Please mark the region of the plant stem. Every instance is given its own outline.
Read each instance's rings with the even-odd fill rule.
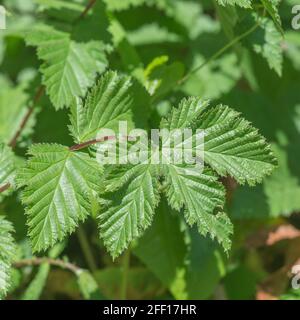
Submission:
[[[74,145],[70,147],[69,148],[70,151],[77,151],[85,148],[95,144],[111,140],[116,140],[116,136],[106,136],[98,139],[94,139],[81,143]],[[123,138],[130,139],[134,139],[133,137],[127,136]]]
[[[82,226],[81,225],[78,229],[77,234],[81,248],[85,258],[87,264],[90,270],[93,272],[97,270],[97,265],[95,260],[85,232]]]
[[[80,20],[80,19],[84,18],[96,3],[97,0],[90,0],[84,10],[81,14],[78,19]]]
[[[6,183],[5,185],[1,186],[0,187],[0,193],[4,192],[5,191],[11,187],[10,183]]]
[[[17,142],[18,139],[26,125],[32,114],[36,105],[42,96],[44,92],[44,87],[42,86],[41,85],[38,89],[36,94],[33,100],[32,105],[28,108],[27,112],[24,117],[18,130],[12,139],[9,143],[9,146],[13,148],[16,146]]]
[[[186,81],[189,77],[200,70],[204,67],[211,62],[216,59],[233,46],[252,33],[260,26],[260,19],[258,19],[257,23],[245,32],[235,38],[230,42],[223,47],[214,54],[200,65],[191,71],[187,74],[181,79],[179,80],[177,84],[180,85]]]
[[[129,247],[126,252],[124,254],[122,266],[122,277],[121,290],[120,299],[122,300],[126,300],[127,298],[127,293],[128,281],[130,265],[130,256],[131,252]]]
[[[30,259],[26,259],[15,262],[13,265],[14,268],[21,268],[29,266],[38,266],[45,263],[65,269],[69,270],[77,275],[82,269],[77,266],[74,264],[61,260],[57,259],[45,258],[34,258]]]
[[[102,142],[115,139],[115,137],[113,136],[109,136],[99,139],[95,139],[91,140],[78,144],[75,145],[69,148],[70,151],[77,151],[85,148],[92,145]]]

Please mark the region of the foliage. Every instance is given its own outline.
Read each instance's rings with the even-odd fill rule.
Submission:
[[[257,248],[271,246],[268,239],[273,233],[267,228],[287,223],[297,225],[299,211],[300,173],[298,165],[300,124],[299,74],[300,33],[290,29],[291,2],[284,3],[277,0],[128,0],[72,0],[40,0],[4,1],[0,2],[10,11],[7,28],[0,33],[0,295],[25,300],[61,297],[91,299],[120,298],[152,298],[197,299],[220,298],[220,291],[229,299],[259,297],[273,268]],[[119,124],[126,121],[130,129],[191,130],[193,135],[181,142],[173,141],[172,146],[176,149],[192,140],[190,151],[193,156],[201,149],[203,169],[194,164],[165,163],[155,164],[154,157],[165,159],[164,148],[171,141],[163,140],[154,154],[145,151],[143,162],[132,164],[99,164],[99,152],[107,147],[113,137],[107,136],[99,138],[99,131],[104,128],[121,135]],[[272,295],[285,299],[291,295],[286,282],[272,291]],[[283,271],[294,263],[294,244],[290,244]],[[253,244],[248,238],[259,233],[260,228],[267,234],[266,240]],[[133,141],[129,141],[125,148],[133,154],[141,145],[141,141]],[[235,285],[244,276],[250,281],[244,291]],[[196,138],[200,130],[205,140],[199,142]],[[275,253],[274,266],[282,255]],[[58,287],[52,279],[66,284]],[[151,138],[142,143],[153,143]]]

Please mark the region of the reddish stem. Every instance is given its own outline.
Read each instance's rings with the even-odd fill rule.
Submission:
[[[117,138],[114,136],[107,136],[100,139],[95,139],[91,140],[78,144],[75,145],[69,148],[70,151],[77,151],[85,148],[91,145],[92,145],[106,141],[110,140],[114,140]]]
[[[0,187],[0,193],[4,192],[5,191],[11,187],[10,183],[6,183],[6,184]]]
[[[86,7],[85,8],[85,9],[81,14],[78,19],[79,20],[85,17],[93,6],[95,5],[97,0],[90,0]]]
[[[24,117],[18,130],[12,139],[9,143],[9,146],[13,148],[16,146],[18,138],[19,138],[22,132],[29,120],[32,114],[37,103],[40,99],[42,96],[44,92],[44,87],[42,86],[40,86],[33,100],[32,105],[28,108],[27,112]]]

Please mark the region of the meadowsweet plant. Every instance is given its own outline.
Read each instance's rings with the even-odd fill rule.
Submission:
[[[290,28],[292,1],[282,4],[277,0],[153,0],[72,0],[25,0],[20,2],[0,1],[9,11],[6,30],[0,32],[0,296],[21,299],[57,298],[62,297],[92,299],[117,298],[151,298],[198,299],[216,297],[216,288],[222,285],[228,299],[243,295],[233,286],[238,278],[234,272],[253,273],[255,280],[246,298],[254,297],[259,266],[250,268],[248,252],[255,261],[262,261],[254,249],[245,249],[246,238],[260,225],[266,226],[300,209],[300,190],[292,143],[300,133],[299,102],[300,35],[285,29]]]

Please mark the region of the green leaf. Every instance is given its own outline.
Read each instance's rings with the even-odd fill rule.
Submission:
[[[91,273],[85,270],[81,270],[83,271],[79,271],[79,273],[77,276],[77,281],[80,291],[85,299],[88,300],[103,300],[104,298],[100,291],[99,287],[96,281]]]
[[[161,125],[162,128],[166,128],[170,130],[189,128],[192,128],[196,126],[198,118],[205,112],[209,105],[209,102],[205,100],[205,101],[198,97],[192,97],[188,98],[183,98],[179,104],[178,108],[172,108],[171,112],[167,118],[162,120]]]
[[[141,164],[130,168],[120,183],[121,184],[127,183],[126,193],[120,203],[113,203],[113,205],[99,215],[100,223],[100,235],[103,239],[105,245],[114,259],[123,252],[122,251],[126,249],[131,241],[141,236],[143,231],[151,225],[154,214],[154,210],[158,203],[158,188],[156,168],[152,165],[145,165]]]
[[[14,180],[15,171],[16,167],[15,162],[15,157],[11,149],[5,145],[0,143],[0,186],[4,185],[4,184],[8,183],[12,184]]]
[[[284,32],[282,28],[282,24],[281,19],[279,14],[278,9],[279,0],[261,0],[262,3],[267,11],[271,17],[278,31],[279,31],[283,36]]]
[[[278,30],[277,30],[275,25],[273,21],[267,18],[262,20],[260,25],[260,29],[251,37],[254,50],[266,59],[268,63],[270,68],[273,70],[280,76],[282,75],[283,51],[281,46],[282,40],[282,36]]]
[[[43,292],[44,289],[46,285],[48,277],[51,267],[49,263],[45,262],[38,267],[38,270],[33,279],[28,286],[25,291],[21,298],[23,300],[38,300]],[[64,249],[65,247],[65,243],[63,242],[54,246],[49,252],[49,258],[56,259]]]
[[[229,5],[237,5],[241,7],[247,8],[251,8],[252,6],[252,0],[217,0],[217,1],[219,4],[224,6]]]
[[[144,0],[121,0],[123,1],[115,0],[104,0],[104,1],[107,5],[108,10],[115,11],[120,11],[129,9],[132,5],[132,7],[142,5],[146,2],[148,1]]]
[[[169,65],[165,65],[168,60],[168,57],[162,56],[163,57],[156,58],[146,69],[144,73],[145,79],[145,85],[149,93],[156,98],[163,96],[173,89],[177,84],[178,81],[183,77],[184,73],[184,68],[183,64],[179,62],[175,62]]]
[[[46,7],[48,9],[55,9],[59,10],[64,9],[68,9],[76,11],[80,13],[83,12],[84,8],[85,7],[78,3],[69,2],[60,0],[34,0],[34,2],[42,6],[42,7]]]
[[[226,106],[221,105],[207,111],[201,118],[199,125],[204,131],[205,136],[204,141],[204,161],[210,165],[219,174],[223,176],[229,175],[233,177],[241,184],[247,183],[251,185],[261,182],[264,177],[272,172],[277,163],[269,146],[265,140],[249,122],[240,117],[239,113]]]
[[[108,64],[106,59],[105,50],[105,45],[99,41],[92,41],[85,43],[79,43],[72,40],[70,34],[65,32],[59,31],[47,25],[39,25],[29,32],[26,38],[27,45],[36,46],[38,57],[44,61],[40,71],[43,75],[43,81],[52,102],[57,110],[65,106],[69,107],[74,97],[82,97],[86,95],[87,90],[93,83],[96,77],[97,73],[102,73]]]
[[[26,186],[23,195],[23,202],[26,206],[26,211],[30,237],[32,242],[33,251],[41,251],[53,246],[56,242],[61,240],[68,234],[72,233],[77,226],[79,222],[84,220],[91,212],[91,194],[100,192],[100,186],[102,169],[96,161],[90,158],[87,154],[71,152],[68,148],[60,145],[40,144],[31,146],[29,153],[32,156],[28,162],[27,166],[19,171],[17,181],[20,186]]]
[[[288,216],[300,210],[300,185],[297,176],[294,175],[289,167],[288,155],[285,150],[277,145],[273,145],[272,148],[278,160],[278,167],[271,176],[266,178],[261,187],[253,189],[243,187],[238,189],[234,194],[232,206],[232,217],[239,219],[255,219],[274,218],[282,216]]]
[[[115,72],[110,71],[105,73],[92,89],[87,96],[84,104],[79,98],[71,105],[71,122],[70,131],[77,142],[84,142],[95,138],[101,128],[118,129],[118,121],[131,121],[131,114],[132,100],[131,89],[132,83],[129,77],[119,75]]]
[[[224,7],[225,6],[216,5],[216,9],[222,28],[223,29],[226,36],[231,40],[233,39],[235,34],[234,29],[235,26],[238,20],[238,15],[237,11],[235,7],[228,6]]]
[[[15,88],[8,88],[0,92],[0,141],[4,142],[8,144],[14,137],[18,130],[25,116],[27,111],[26,104],[28,99],[28,95],[24,93],[24,89],[20,86]],[[26,128],[28,129],[32,126],[33,122],[32,121],[27,124]]]
[[[221,97],[232,90],[241,76],[241,72],[238,65],[238,60],[236,54],[232,53],[228,53],[206,65],[197,72],[191,75],[187,81],[182,86],[184,93],[190,96],[199,96],[203,99],[217,99]],[[205,63],[206,57],[198,53],[194,54],[191,70]]]
[[[44,263],[39,267],[38,271],[33,280],[28,287],[22,297],[22,300],[37,300],[39,299],[42,292],[46,283],[50,270],[50,266],[48,263]]]
[[[205,236],[210,233],[212,239],[217,238],[218,242],[223,245],[225,251],[229,251],[231,244],[230,237],[233,231],[231,223],[226,214],[220,213],[216,215],[212,214],[216,208],[222,208],[225,201],[225,192],[221,183],[217,181],[217,177],[211,172],[206,169],[203,173],[199,173],[199,168],[195,167],[168,165],[164,168],[166,192],[170,206],[179,211],[183,206],[185,209],[185,218],[189,225],[197,224],[199,232]]]
[[[13,227],[11,223],[7,221],[4,217],[0,216],[0,298],[6,294],[10,284],[10,277],[11,267],[12,261],[15,255],[16,248],[13,237],[12,238]]]

